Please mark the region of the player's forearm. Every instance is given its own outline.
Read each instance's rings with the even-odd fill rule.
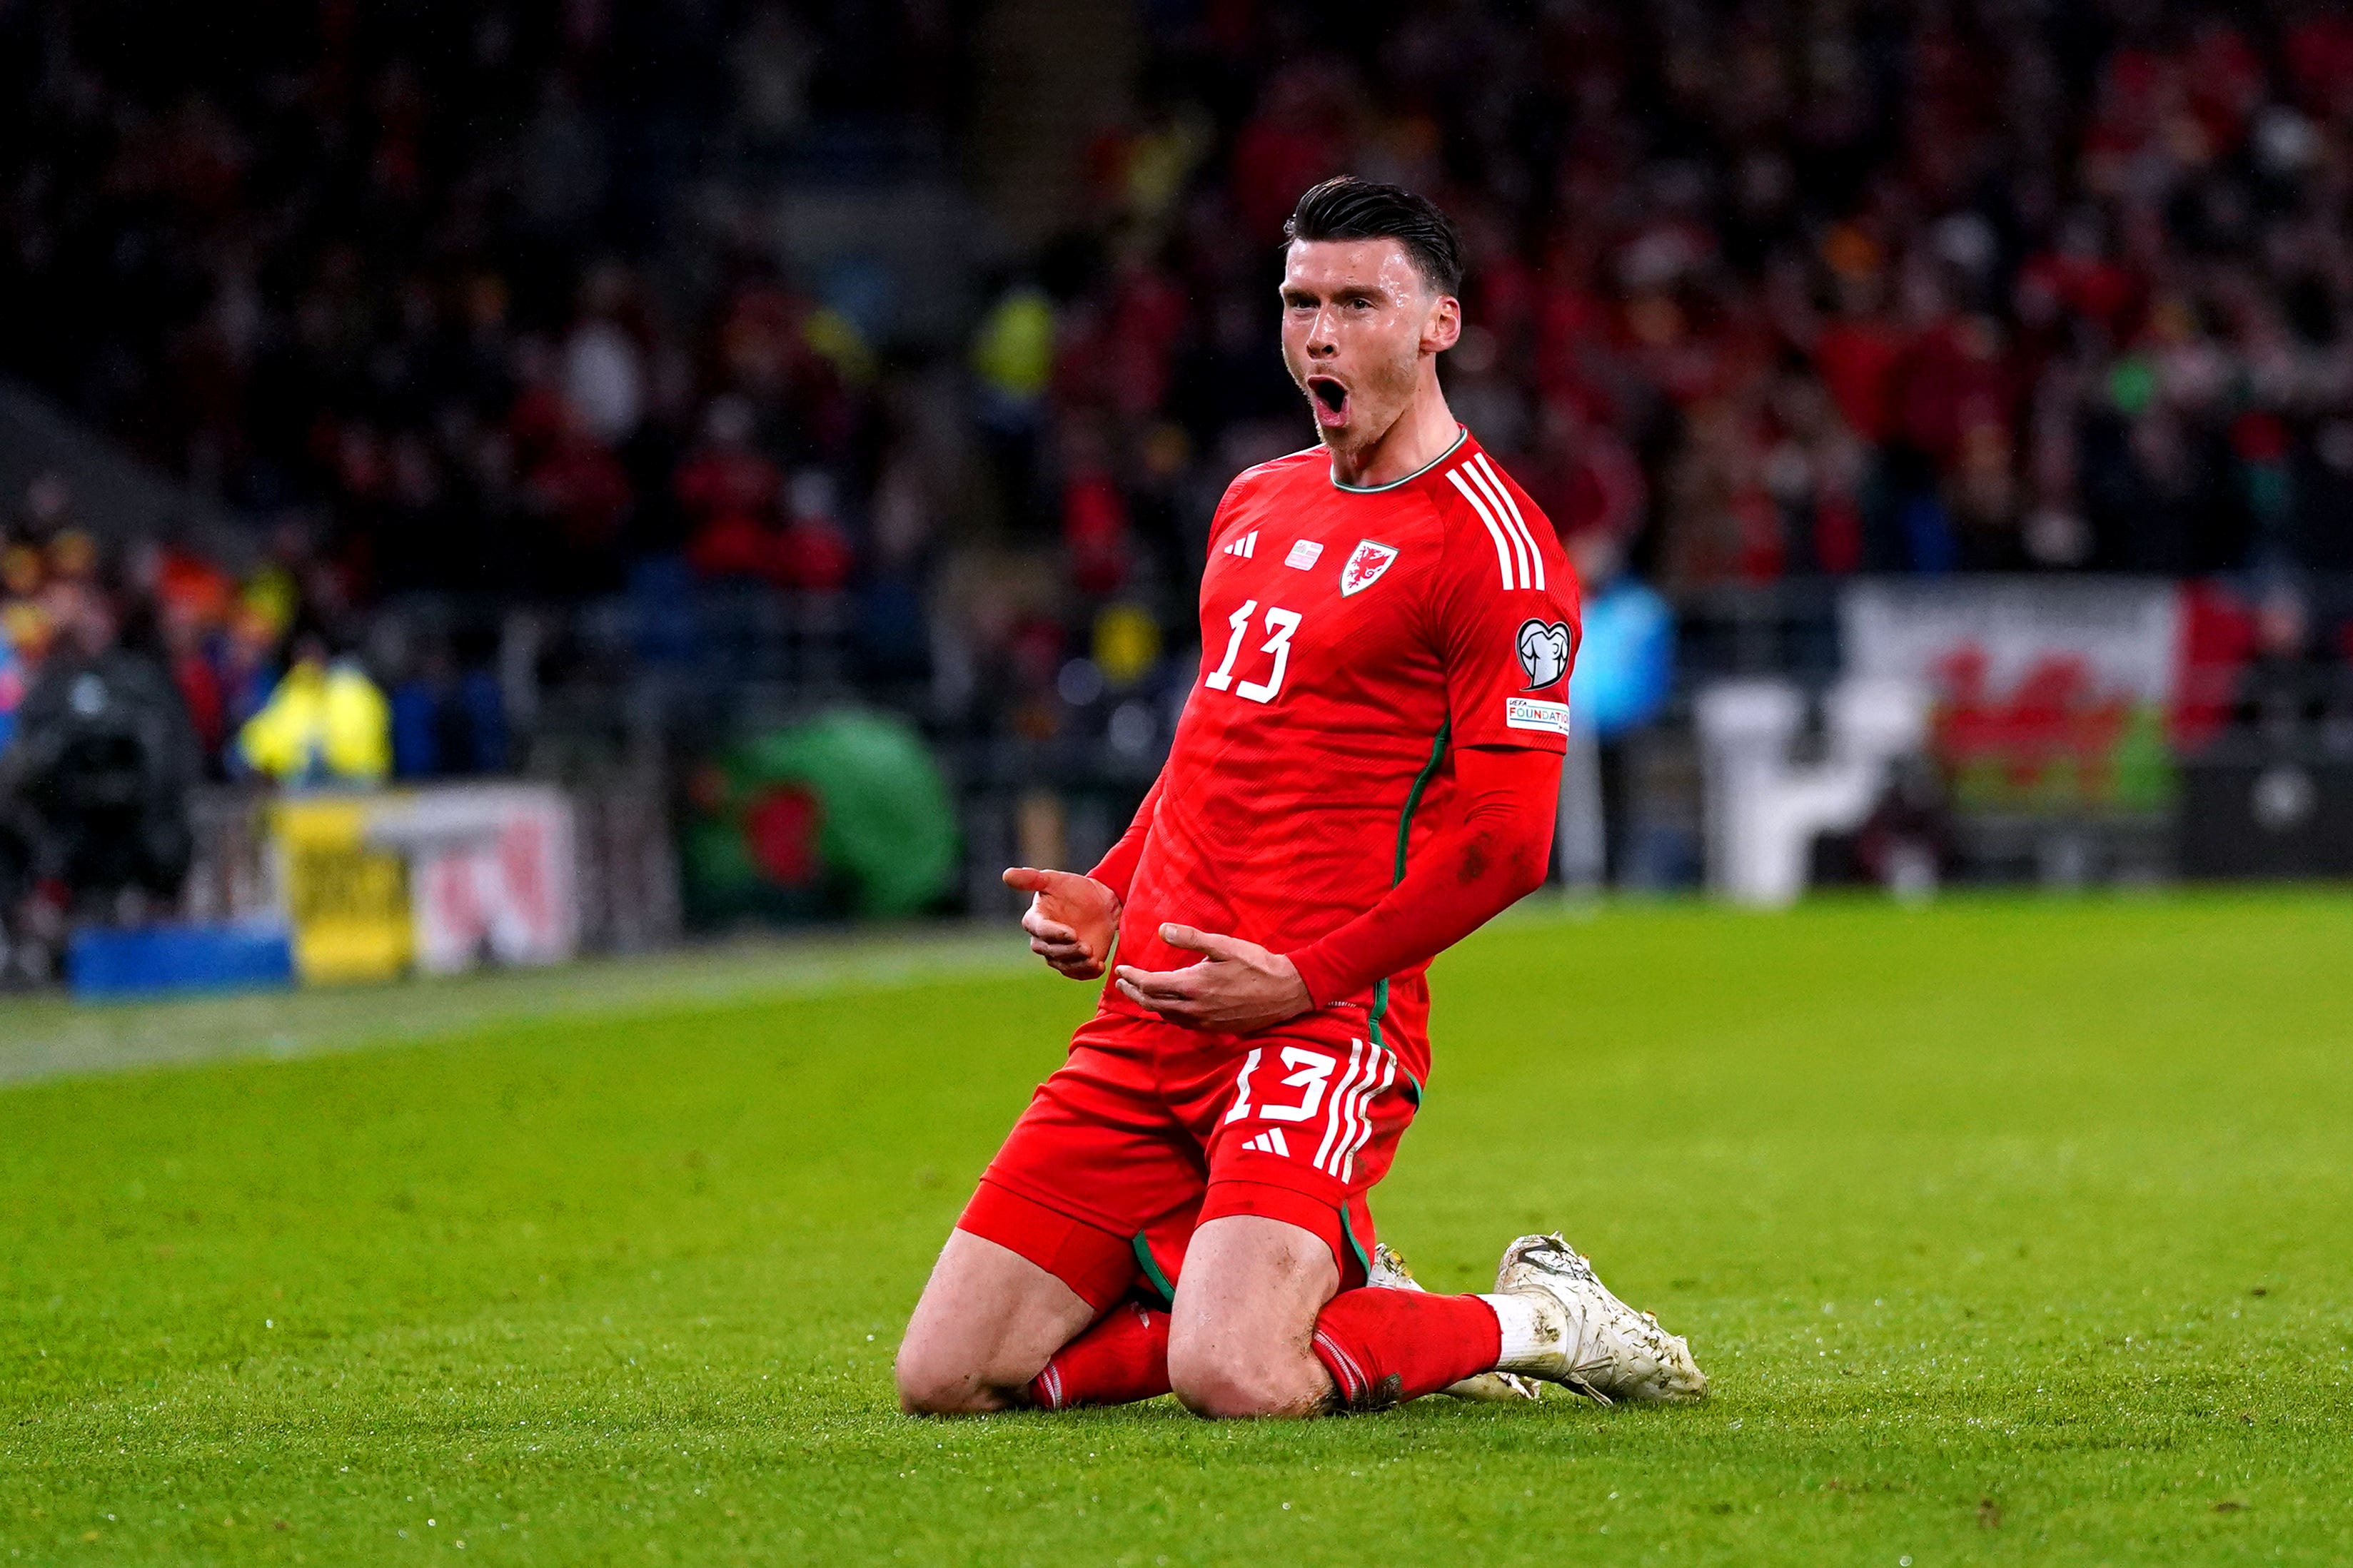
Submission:
[[[1380,980],[1428,962],[1542,884],[1549,848],[1551,820],[1547,813],[1542,837],[1522,828],[1465,828],[1435,843],[1422,863],[1370,910],[1310,946],[1289,954],[1315,1006],[1356,997]]]
[[[1416,856],[1403,879],[1370,910],[1320,940],[1288,955],[1316,1006],[1356,996],[1380,980],[1427,962],[1543,884],[1552,841],[1560,759],[1541,752],[1464,752],[1457,759],[1458,773],[1472,800],[1462,822]]]
[[[1161,792],[1161,779],[1156,776],[1125,833],[1087,875],[1107,887],[1124,903],[1128,896],[1129,889],[1146,838],[1154,819]]]

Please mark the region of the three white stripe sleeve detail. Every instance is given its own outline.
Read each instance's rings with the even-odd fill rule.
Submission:
[[[1478,455],[1478,464],[1494,490],[1496,497],[1511,514],[1511,526],[1520,530],[1520,537],[1527,541],[1527,559],[1536,571],[1536,588],[1544,588],[1544,551],[1536,547],[1536,533],[1527,526],[1527,519],[1520,510],[1520,498],[1514,496],[1491,458],[1483,453]]]
[[[1482,451],[1449,472],[1446,477],[1473,509],[1486,529],[1496,552],[1502,588],[1508,589],[1546,588],[1546,574],[1541,551],[1507,487]]]
[[[1471,504],[1487,529],[1496,552],[1503,587],[1507,590],[1515,586],[1516,552],[1507,544],[1505,535],[1484,501],[1464,479],[1463,470],[1459,468],[1449,472],[1447,478]]]
[[[1533,543],[1521,527],[1515,525],[1514,516],[1493,479],[1475,458],[1462,465],[1472,484],[1483,493],[1493,510],[1493,514],[1509,539],[1518,568],[1517,587],[1528,588],[1537,571],[1531,559],[1535,553]]]
[[[1547,586],[1542,555],[1536,542],[1507,486],[1484,452],[1480,452],[1463,466],[1473,469],[1473,478],[1483,485],[1497,507],[1499,518],[1514,534],[1516,542],[1524,546],[1533,576],[1533,587],[1541,590]],[[1529,586],[1529,583],[1524,580],[1521,586]]]

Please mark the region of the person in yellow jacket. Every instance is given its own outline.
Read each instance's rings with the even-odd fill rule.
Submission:
[[[237,750],[246,764],[284,784],[375,784],[383,781],[390,767],[390,712],[386,699],[354,660],[329,658],[323,643],[308,637],[297,643],[292,662],[262,708],[240,729]]]

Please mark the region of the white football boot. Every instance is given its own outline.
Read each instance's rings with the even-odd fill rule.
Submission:
[[[1521,1237],[1506,1248],[1498,1269],[1495,1295],[1526,1303],[1534,1311],[1517,1326],[1506,1319],[1505,1362],[1521,1373],[1562,1384],[1606,1405],[1620,1400],[1651,1403],[1694,1401],[1705,1396],[1707,1383],[1683,1338],[1666,1332],[1651,1313],[1634,1311],[1600,1283],[1588,1261],[1556,1234]]]
[[[1538,1398],[1540,1384],[1513,1373],[1490,1372],[1459,1381],[1440,1391],[1452,1397],[1477,1402],[1532,1401]],[[1385,1243],[1376,1242],[1367,1283],[1369,1287],[1424,1291],[1401,1257]]]

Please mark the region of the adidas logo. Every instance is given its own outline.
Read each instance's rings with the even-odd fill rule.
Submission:
[[[1233,541],[1224,547],[1221,552],[1247,559],[1254,556],[1258,531],[1253,530],[1244,535]]]
[[[1292,1155],[1281,1129],[1269,1129],[1242,1144],[1243,1150],[1279,1155],[1287,1158]]]

